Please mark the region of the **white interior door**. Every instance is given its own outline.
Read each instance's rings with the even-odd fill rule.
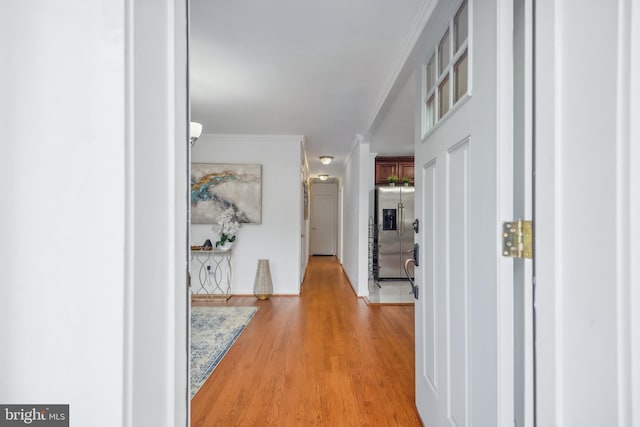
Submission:
[[[513,59],[512,50],[513,3],[509,1],[489,0],[479,3],[468,0],[469,33],[468,42],[469,90],[429,131],[423,127],[430,117],[428,109],[430,94],[425,88],[420,95],[418,135],[415,154],[416,172],[416,212],[421,221],[420,233],[415,237],[421,248],[420,265],[415,270],[420,299],[416,300],[416,406],[425,425],[430,427],[451,426],[512,426],[514,421],[513,328],[513,261],[501,256],[500,243],[501,223],[512,216]],[[460,2],[441,2],[435,10],[425,38],[433,43],[425,52],[419,87],[428,87],[428,64],[433,53],[439,56],[433,41],[441,46],[447,27],[449,35],[461,34],[453,23]],[[455,74],[461,57],[453,57],[447,76],[435,77],[436,117],[449,81],[453,87],[446,95],[453,99],[460,75]]]
[[[312,194],[317,187],[312,188],[310,219],[310,241],[311,253],[314,255],[336,255],[336,246],[337,204],[337,193],[325,194]]]

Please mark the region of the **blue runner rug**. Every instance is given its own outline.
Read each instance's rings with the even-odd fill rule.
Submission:
[[[191,398],[194,396],[236,340],[256,312],[259,307],[203,307],[199,306],[191,308]]]

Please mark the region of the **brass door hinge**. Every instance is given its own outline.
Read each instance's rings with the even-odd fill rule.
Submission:
[[[516,221],[503,223],[502,253],[504,257],[524,258],[533,258],[533,239],[532,230],[533,226],[532,221],[518,220]]]

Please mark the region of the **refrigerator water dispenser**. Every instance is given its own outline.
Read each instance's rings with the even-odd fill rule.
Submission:
[[[382,230],[397,230],[397,209],[383,209],[383,217]]]

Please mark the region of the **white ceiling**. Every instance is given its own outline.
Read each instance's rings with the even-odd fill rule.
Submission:
[[[371,151],[383,154],[407,154],[413,151],[413,79],[408,80],[403,66],[426,19],[430,0],[325,0],[319,1],[287,0],[191,0],[190,60],[192,120],[203,123],[205,133],[258,134],[304,134],[311,175],[325,173],[340,175],[358,134],[371,142]],[[323,166],[317,158],[323,154],[333,155],[336,161],[330,166]]]

